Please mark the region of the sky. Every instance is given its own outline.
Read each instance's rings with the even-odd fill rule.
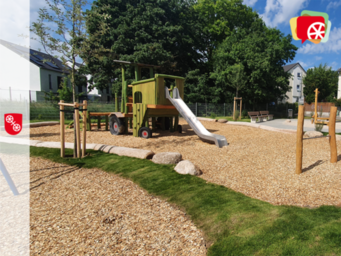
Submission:
[[[334,70],[341,68],[341,60],[340,56],[341,50],[341,0],[249,0],[243,0],[243,3],[254,9],[262,18],[268,27],[275,27],[281,31],[284,35],[291,35],[291,31],[289,22],[291,18],[300,16],[301,11],[305,10],[325,12],[329,15],[329,19],[332,23],[331,30],[328,42],[317,44],[307,41],[302,44],[301,41],[292,40],[292,43],[298,47],[295,59],[288,64],[299,62],[305,70],[321,64],[326,64]],[[41,48],[38,43],[23,37],[18,37],[19,33],[28,35],[27,25],[37,19],[39,9],[45,5],[45,0],[31,0],[29,8],[26,0],[16,0],[14,1],[0,1],[0,10],[2,10],[0,17],[0,38],[26,46],[30,44],[33,49]],[[26,18],[21,17],[30,17],[28,23]]]
[[[286,35],[289,34],[291,35],[291,31],[289,22],[291,18],[300,16],[301,11],[305,10],[323,12],[327,13],[332,24],[329,38],[326,43],[315,44],[306,40],[302,45],[301,41],[292,40],[292,43],[298,48],[295,59],[290,63],[295,63],[299,62],[305,70],[322,64],[326,64],[334,70],[341,68],[341,0],[260,0],[245,0],[242,2],[257,11],[264,21],[267,26],[276,28]]]

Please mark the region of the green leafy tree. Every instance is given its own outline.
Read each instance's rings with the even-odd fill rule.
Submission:
[[[219,97],[221,102],[224,98],[232,101],[231,86],[228,82],[228,77],[234,65],[243,65],[245,74],[248,82],[241,92],[241,96],[245,99],[248,104],[256,108],[257,104],[276,101],[283,98],[289,89],[288,80],[290,75],[283,70],[282,66],[287,62],[293,60],[297,49],[291,42],[292,39],[290,35],[284,36],[279,30],[266,27],[261,19],[253,22],[250,28],[241,29],[227,37],[216,49],[213,56],[214,65],[211,77],[216,79],[217,86],[216,97]]]
[[[113,62],[114,58],[127,61],[157,65],[162,66],[157,72],[184,76],[188,71],[196,68],[201,55],[197,50],[197,45],[200,29],[195,17],[196,13],[192,7],[194,0],[181,0],[175,1],[161,0],[157,1],[153,0],[146,0],[142,1],[130,0],[123,1],[119,0],[98,0],[93,3],[91,10],[87,11],[88,16],[95,12],[99,12],[106,5],[110,5],[110,7],[102,11],[111,16],[105,22],[110,29],[107,32],[101,39],[99,43],[103,48],[110,49],[111,54],[104,54],[99,58],[92,58],[88,65],[88,69],[93,76],[93,85],[100,89],[106,88],[112,79],[114,82],[114,91],[119,93],[121,82],[121,76],[118,69],[121,67]],[[87,23],[88,28],[90,33],[95,33],[97,29],[97,23],[103,21],[92,17]],[[128,68],[126,75],[127,78],[133,79],[134,72]]]
[[[91,58],[106,50],[97,45],[96,49],[91,47],[95,43],[97,42],[97,38],[104,34],[107,30],[107,25],[103,22],[98,22],[96,31],[90,34],[88,33],[85,25],[86,19],[95,18],[99,20],[104,20],[110,17],[108,14],[100,14],[97,12],[93,12],[90,16],[85,17],[84,12],[85,8],[88,3],[86,0],[44,0],[49,8],[40,8],[38,19],[32,23],[30,30],[33,34],[32,39],[38,41],[42,46],[44,51],[51,56],[53,56],[62,60],[64,67],[64,72],[69,74],[73,95],[72,100],[76,101],[75,87],[76,85],[76,76],[78,67],[76,65],[76,60],[82,54],[83,62],[87,62]]]
[[[324,65],[320,64],[319,66],[307,70],[307,73],[303,80],[304,87],[303,91],[306,103],[311,103],[315,101],[315,93],[314,91],[317,87],[320,92],[318,96],[318,101],[333,102],[337,95],[338,83],[338,72],[334,71],[329,67],[325,63]]]

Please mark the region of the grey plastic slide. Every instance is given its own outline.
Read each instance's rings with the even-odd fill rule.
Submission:
[[[175,107],[179,112],[181,115],[187,122],[194,131],[201,139],[206,140],[212,141],[220,148],[226,146],[228,146],[228,143],[225,137],[221,135],[213,134],[206,130],[206,129],[196,117],[193,113],[184,102],[181,98],[179,93],[178,88],[174,88],[173,91],[173,98],[170,96],[169,91],[167,87],[165,87],[166,98],[170,100],[170,101]]]

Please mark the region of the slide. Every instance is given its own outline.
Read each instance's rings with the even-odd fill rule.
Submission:
[[[228,145],[227,141],[225,137],[221,135],[213,134],[206,130],[206,129],[196,117],[193,113],[184,102],[181,98],[179,93],[178,88],[174,88],[173,91],[173,98],[170,96],[169,91],[167,87],[165,87],[166,98],[170,100],[170,101],[175,107],[179,112],[183,118],[187,121],[190,126],[199,137],[204,140],[212,141],[220,148]]]

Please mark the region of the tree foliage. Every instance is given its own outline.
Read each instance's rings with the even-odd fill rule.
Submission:
[[[282,66],[294,59],[297,48],[291,42],[291,35],[284,36],[278,29],[267,27],[257,13],[247,6],[242,4],[242,0],[132,0],[98,0],[93,3],[92,9],[86,13],[90,15],[93,11],[97,11],[105,5],[110,7],[104,11],[110,16],[105,22],[110,29],[100,40],[99,44],[104,48],[110,50],[111,54],[103,54],[101,58],[92,58],[88,66],[90,73],[94,74],[93,83],[98,88],[103,88],[112,83],[115,88],[115,92],[119,92],[121,85],[121,76],[112,60],[116,59],[151,64],[160,65],[159,73],[178,75],[186,77],[185,98],[186,102],[211,102],[216,103],[231,102],[235,94],[236,88],[231,82],[231,77],[237,64],[243,67],[245,86],[238,88],[238,92],[245,102],[253,105],[266,102],[272,102],[282,98],[289,89],[288,74],[284,72]],[[90,33],[96,31],[98,19],[89,19],[87,24]],[[132,79],[133,71],[128,69],[125,77]]]
[[[334,71],[329,67],[325,63],[324,65],[320,64],[319,66],[307,70],[307,73],[303,80],[303,84],[305,85],[303,91],[306,103],[310,103],[315,101],[315,93],[314,91],[317,87],[320,92],[318,96],[318,102],[333,102],[337,95],[338,85],[338,72]]]

